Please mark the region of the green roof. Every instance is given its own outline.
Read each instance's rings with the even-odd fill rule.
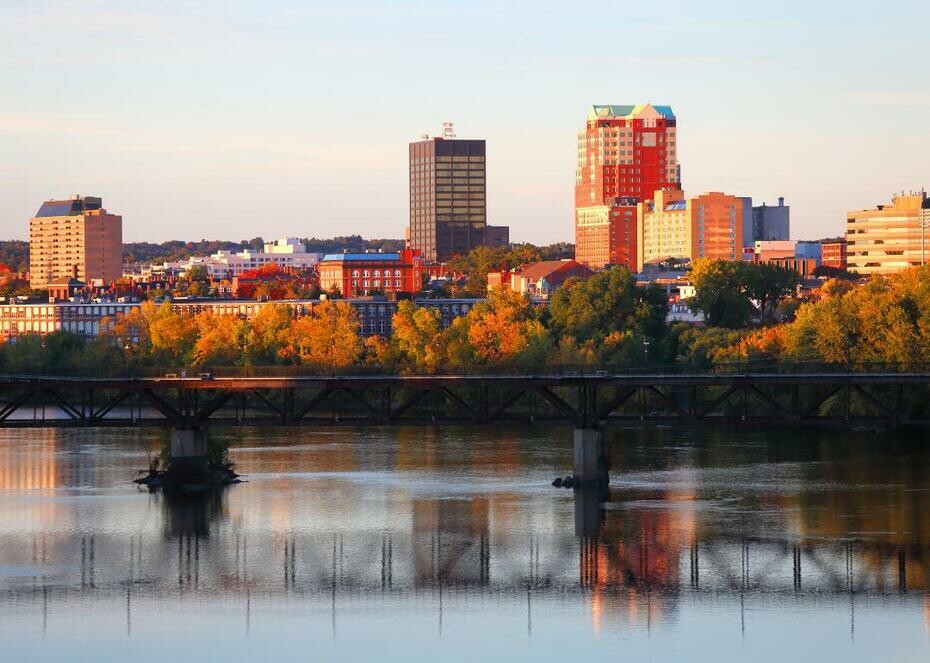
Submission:
[[[638,115],[648,107],[654,109],[658,114],[667,119],[675,119],[674,113],[669,105],[653,105],[649,104],[627,105],[599,105],[595,104],[589,117],[592,119],[600,117],[608,118],[613,117],[627,117],[633,115]]]

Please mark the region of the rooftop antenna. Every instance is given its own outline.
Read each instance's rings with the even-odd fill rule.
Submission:
[[[454,123],[446,121],[442,125],[442,139],[452,139],[457,138],[454,129]]]

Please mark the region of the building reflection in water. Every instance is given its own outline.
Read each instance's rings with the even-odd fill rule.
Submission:
[[[179,498],[133,492],[126,484],[138,457],[74,452],[94,440],[82,431],[34,431],[0,440],[0,498],[8,508],[0,509],[0,555],[19,575],[0,578],[0,606],[5,592],[28,601],[35,587],[49,587],[66,601],[132,590],[134,599],[177,591],[202,592],[205,601],[241,601],[258,593],[273,600],[293,596],[330,600],[334,616],[342,596],[377,602],[390,595],[400,602],[426,591],[474,602],[484,597],[525,596],[525,606],[568,595],[586,603],[595,630],[625,626],[647,627],[669,621],[689,593],[720,600],[754,594],[793,598],[876,593],[918,597],[921,614],[930,609],[922,594],[927,591],[930,511],[924,508],[929,465],[923,455],[895,465],[881,456],[829,444],[789,463],[767,447],[696,444],[686,462],[670,454],[645,460],[631,453],[618,459],[610,489],[550,490],[545,482],[569,457],[567,440],[504,431],[491,440],[479,433],[448,433],[435,429],[403,429],[395,431],[317,431],[280,438],[271,433],[233,432],[233,455],[250,481],[213,495]],[[23,506],[21,493],[34,489],[55,495]],[[93,486],[79,495],[76,486]]]

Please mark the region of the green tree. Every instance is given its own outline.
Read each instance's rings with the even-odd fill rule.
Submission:
[[[765,263],[742,263],[746,266],[742,271],[747,274],[746,293],[758,306],[760,321],[764,323],[774,317],[775,310],[782,301],[795,294],[801,282],[801,277],[796,271]]]
[[[746,326],[752,318],[755,309],[749,296],[749,271],[745,262],[714,259],[703,259],[695,261],[690,276],[695,289],[695,295],[688,304],[694,309],[702,312],[709,326],[736,329]]]
[[[554,292],[550,302],[549,313],[550,326],[557,338],[568,334],[579,342],[593,341],[598,344],[614,332],[628,333],[638,337],[640,345],[643,338],[657,340],[665,334],[668,303],[664,292],[656,286],[638,287],[631,273],[624,267],[616,267],[598,273],[586,280],[570,279]]]

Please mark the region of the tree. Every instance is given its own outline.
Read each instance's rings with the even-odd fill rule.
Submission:
[[[429,371],[435,370],[441,360],[439,311],[433,308],[418,307],[409,301],[399,301],[392,322],[391,346],[399,361],[409,367]]]
[[[200,313],[195,318],[199,333],[192,353],[193,361],[197,366],[212,365],[233,365],[243,363],[246,355],[244,351],[249,324],[233,315],[215,315],[211,313]]]
[[[661,289],[654,286],[638,287],[631,273],[624,267],[616,267],[596,274],[585,281],[578,279],[570,279],[553,293],[549,306],[550,325],[556,336],[569,335],[582,343],[590,340],[598,343],[614,332],[628,332],[640,338],[658,339],[664,335],[668,306],[667,298]]]
[[[748,291],[749,278],[746,263],[738,261],[728,261],[716,259],[699,259],[694,262],[690,277],[695,289],[695,295],[688,304],[694,309],[703,312],[708,325],[735,329],[746,326],[752,317],[754,310]]]
[[[315,307],[311,314],[294,320],[285,334],[286,342],[279,354],[285,358],[326,369],[332,372],[354,364],[361,355],[362,343],[359,333],[359,323],[357,314],[352,306],[346,302],[325,300]]]
[[[150,322],[149,329],[152,354],[176,360],[184,360],[189,357],[197,341],[200,330],[197,322],[193,317],[173,312],[169,306],[163,306],[156,318]]]
[[[761,322],[765,323],[767,318],[774,316],[775,310],[780,302],[796,293],[802,277],[795,271],[766,263],[742,263],[747,268],[743,269],[747,277],[746,290],[749,297],[757,303]]]
[[[283,304],[274,303],[261,306],[256,314],[250,319],[245,341],[245,346],[249,362],[272,364],[278,356],[281,349],[286,343],[287,332],[292,321],[292,315],[290,307]]]
[[[459,370],[467,370],[476,365],[527,365],[531,355],[539,367],[550,347],[547,331],[540,322],[532,303],[525,296],[502,287],[489,292],[489,300],[473,307],[466,316],[456,318],[441,336],[446,365]]]

